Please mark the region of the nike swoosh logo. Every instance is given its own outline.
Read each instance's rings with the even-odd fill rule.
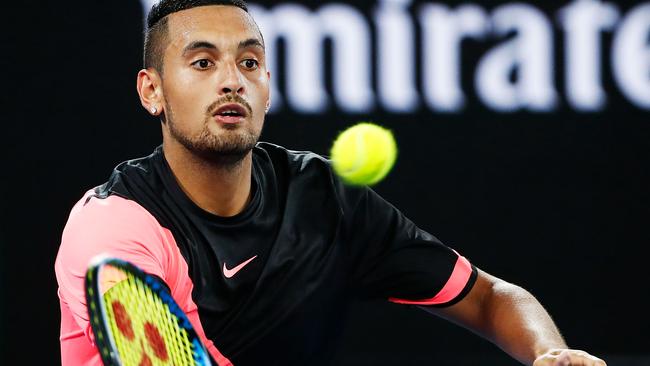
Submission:
[[[256,255],[244,262],[231,269],[228,269],[225,262],[224,261],[223,268],[223,273],[226,278],[230,278],[232,277],[249,263],[254,260],[257,256],[258,255]]]

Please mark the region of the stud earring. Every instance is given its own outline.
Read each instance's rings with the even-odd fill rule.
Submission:
[[[151,111],[152,114],[156,114],[157,112],[157,108],[155,107],[151,107],[150,111]]]

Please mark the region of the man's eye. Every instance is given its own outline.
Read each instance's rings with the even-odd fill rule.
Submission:
[[[212,64],[209,60],[205,59],[200,59],[202,60],[198,60],[192,63],[192,66],[199,69],[206,69],[212,65]]]
[[[253,70],[258,68],[259,67],[259,63],[257,60],[251,59],[247,59],[243,61],[242,60],[242,65],[246,68],[250,70]]]

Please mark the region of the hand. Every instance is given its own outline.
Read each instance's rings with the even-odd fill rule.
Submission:
[[[533,366],[606,366],[606,363],[602,360],[585,352],[580,350],[562,349],[552,349],[540,356],[534,361]]]

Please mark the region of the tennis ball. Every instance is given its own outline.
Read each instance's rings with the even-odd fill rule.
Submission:
[[[397,146],[393,135],[391,131],[372,123],[362,122],[348,128],[339,134],[332,145],[330,156],[334,170],[348,185],[372,185],[378,183],[389,173],[395,162],[397,155]]]

